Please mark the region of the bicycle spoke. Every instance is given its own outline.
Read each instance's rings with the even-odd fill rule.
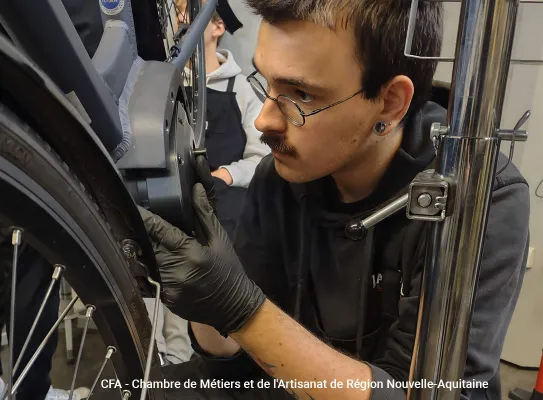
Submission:
[[[140,400],[145,400],[147,391],[147,387],[146,382],[148,382],[152,361],[153,354],[155,346],[156,327],[157,327],[159,309],[160,301],[160,292],[161,288],[159,283],[148,277],[148,281],[155,286],[156,293],[155,298],[154,310],[152,326],[151,333],[151,338],[149,343],[149,347],[144,375],[144,386],[142,390]]]
[[[88,328],[89,323],[93,313],[95,310],[95,306],[91,305],[87,307],[86,318],[85,324],[82,337],[78,354],[75,366],[75,370],[73,376],[68,400],[72,400],[73,395],[74,391],[77,374],[84,346],[85,339],[87,334]]]
[[[116,351],[116,348],[110,345],[107,349],[106,355],[99,371],[96,377],[90,390],[89,396],[86,398],[88,399],[91,397],[99,379],[108,361],[111,357]]]
[[[30,360],[17,380],[10,394],[15,394],[17,390],[26,376],[43,349],[60,324],[64,320],[66,316],[70,311],[78,299],[79,297],[76,295],[70,302],[49,331],[45,338],[43,339],[38,348]],[[6,388],[4,393],[3,393],[1,398],[4,399],[5,397],[5,392],[7,392]]]
[[[8,393],[10,393],[8,397],[10,400],[12,399],[11,390],[13,386],[13,363],[14,341],[15,310],[16,286],[17,274],[18,252],[21,242],[22,230],[15,228],[12,234],[13,255],[12,270],[11,295],[10,314],[10,320],[9,343],[10,351],[8,367]]]
[[[48,300],[51,294],[55,284],[59,279],[61,274],[65,269],[65,267],[57,264],[55,267],[52,277],[52,280],[49,286],[43,301],[37,314],[24,344],[17,360],[13,369],[13,374],[16,373],[23,358],[25,352],[28,345],[43,311]]]

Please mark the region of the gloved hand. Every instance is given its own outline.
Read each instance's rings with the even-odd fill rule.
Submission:
[[[225,336],[240,329],[263,303],[266,297],[261,290],[246,274],[224,230],[215,216],[206,196],[203,186],[198,183],[193,187],[193,204],[200,227],[205,239],[204,245],[154,214],[142,208],[140,210],[145,226],[152,241],[161,277],[163,289],[163,302],[172,312],[189,321],[198,322],[212,326]]]
[[[209,163],[204,155],[197,155],[195,158],[195,166],[197,181],[202,184],[205,190],[208,199],[210,204],[216,213],[216,207],[215,202],[216,198],[215,191],[215,180],[212,176],[210,170]]]

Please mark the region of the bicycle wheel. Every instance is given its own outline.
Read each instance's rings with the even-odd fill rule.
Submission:
[[[111,228],[83,186],[69,168],[40,137],[13,112],[0,102],[0,226],[17,228],[24,242],[36,250],[52,265],[61,265],[65,267],[63,275],[85,304],[92,304],[95,308],[93,319],[105,344],[116,349],[111,358],[115,372],[123,388],[119,392],[119,398],[128,398],[128,393],[122,394],[122,390],[129,390],[131,398],[140,398],[140,390],[132,385],[133,380],[143,379],[151,333],[151,325],[136,282],[131,274],[120,245],[115,239]],[[150,381],[161,381],[160,363],[155,355],[151,365]],[[164,399],[163,391],[147,390],[148,399]]]
[[[185,67],[181,69],[184,85],[181,89],[182,96],[186,105],[187,117],[193,129],[194,137],[194,149],[201,149],[205,148],[205,112],[207,101],[207,95],[205,75],[205,56],[203,36],[188,60],[188,75]],[[162,31],[162,35],[169,55],[165,61],[170,62],[179,55],[184,36],[188,33],[188,27],[201,10],[202,0],[187,0],[184,5],[184,9],[179,8],[176,0],[156,0],[159,21]]]

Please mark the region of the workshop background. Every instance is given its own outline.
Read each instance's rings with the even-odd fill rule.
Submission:
[[[533,114],[525,127],[530,135],[527,143],[516,143],[513,160],[530,184],[531,192],[530,253],[522,291],[508,333],[502,355],[502,398],[507,400],[507,393],[512,389],[518,387],[531,391],[534,384],[543,346],[543,183],[543,158],[541,154],[543,143],[543,67],[531,65],[511,65],[502,122],[502,128],[512,128],[526,110],[531,109]],[[543,18],[543,4],[522,3],[520,9],[512,58],[529,59],[543,59],[543,37],[541,29]],[[246,76],[252,72],[251,60],[258,30],[259,19],[248,11],[241,0],[230,1],[235,13],[245,26],[233,37],[227,33],[220,46],[230,49]],[[106,349],[96,331],[88,335],[78,381],[91,383],[100,367]],[[69,389],[73,367],[66,362],[66,329],[62,327],[59,333],[59,345],[54,361],[52,380],[55,387]],[[461,3],[447,3],[445,7],[445,36],[442,57],[454,56],[457,29]],[[436,74],[436,80],[450,82],[453,63],[441,63]],[[73,322],[73,348],[78,350],[81,323]],[[110,391],[98,390],[96,397],[105,400],[119,397]],[[2,336],[2,362],[6,366],[7,355],[5,332]],[[113,377],[113,371],[108,367],[103,377]],[[504,143],[502,150],[506,155],[509,151],[509,143]]]

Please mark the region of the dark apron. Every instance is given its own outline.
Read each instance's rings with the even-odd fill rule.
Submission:
[[[205,139],[205,144],[211,171],[215,171],[221,166],[225,166],[242,159],[246,143],[246,134],[243,128],[241,112],[236,100],[236,94],[233,90],[235,77],[231,77],[228,83],[227,91],[223,92],[207,88],[207,125]],[[228,186],[220,179],[214,178],[215,183],[217,212],[218,218],[232,240],[242,208],[246,190],[245,188]]]

